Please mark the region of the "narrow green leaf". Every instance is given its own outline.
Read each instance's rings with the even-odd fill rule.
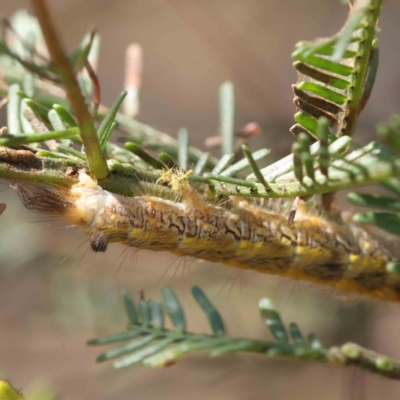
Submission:
[[[176,145],[165,144],[158,142],[154,142],[151,138],[152,132],[151,128],[145,125],[141,124],[136,121],[132,120],[135,124],[134,126],[138,125],[138,133],[135,132],[135,137],[139,138],[140,143],[145,143],[147,150],[153,150],[158,152],[162,152],[167,154],[171,157],[175,159],[178,157],[178,153]],[[203,152],[190,146],[189,151],[189,163],[195,164],[198,160],[200,156]],[[210,156],[210,157],[207,161],[207,167],[212,168],[215,166],[216,162],[214,158]],[[117,114],[117,123],[120,124],[120,114]],[[128,129],[121,124],[121,129]],[[161,133],[155,130],[156,134],[161,134]],[[144,136],[144,131],[147,136]],[[149,138],[146,137],[150,134]],[[130,130],[126,132],[131,132]],[[130,134],[133,135],[133,133]]]
[[[295,57],[296,59],[305,63],[321,69],[322,70],[334,73],[343,76],[350,76],[354,72],[354,68],[346,65],[313,55],[306,58],[300,56],[299,58]]]
[[[28,120],[27,116],[29,115],[33,116],[33,113],[31,109],[22,101],[21,100],[20,109],[20,120],[23,134],[36,134],[35,129],[34,129],[30,120]]]
[[[188,170],[189,148],[189,133],[187,129],[185,128],[181,128],[178,133],[178,163],[180,167],[184,170]]]
[[[267,326],[274,337],[278,343],[285,344],[289,343],[289,339],[285,328],[281,320],[280,316],[271,300],[267,298],[262,298],[259,303],[259,308],[261,317],[263,321]]]
[[[64,131],[58,131],[43,133],[32,135],[19,134],[19,135],[10,134],[4,135],[0,137],[0,146],[13,146],[34,143],[42,142],[53,139],[69,138],[73,138],[80,133],[78,128],[71,128]]]
[[[332,132],[329,125],[330,120],[329,122],[328,118],[322,116],[318,119],[318,123],[316,133],[315,132],[316,137],[320,140],[322,148],[323,146],[329,154],[329,152],[328,147],[329,143],[333,143],[339,139],[332,133]]]
[[[294,119],[301,125],[314,134],[317,130],[318,122],[315,118],[312,117],[308,114],[302,111],[298,111],[294,116]]]
[[[197,162],[194,168],[193,173],[195,175],[201,175],[203,172],[206,166],[210,153],[206,152],[208,153],[202,153]]]
[[[39,134],[48,132],[49,128],[46,121],[34,111],[31,107],[32,103],[29,102],[28,99],[23,99],[21,103],[21,119],[24,130],[26,129],[27,125],[29,125],[29,128],[25,132],[33,133],[37,133]]]
[[[20,113],[20,109],[21,99],[18,93],[20,90],[20,86],[17,84],[12,84],[9,88],[8,93],[7,116],[7,121],[8,131],[11,133],[18,134],[22,132],[21,128]]]
[[[223,343],[225,343],[227,339],[211,339],[205,338],[207,339],[194,341],[187,340],[176,346],[168,349],[160,353],[150,357],[146,358],[143,362],[143,364],[154,368],[166,367],[172,365],[186,354],[196,351],[201,351],[206,350],[211,348],[215,348]]]
[[[37,157],[57,158],[60,159],[67,159],[71,160],[71,157],[68,155],[63,154],[59,153],[55,153],[50,151],[43,150],[39,150],[36,154]]]
[[[296,178],[299,182],[303,182],[303,169],[301,159],[301,146],[299,143],[295,143],[292,145],[292,149],[293,157],[292,155],[293,161],[293,170]]]
[[[117,125],[116,121],[112,122],[108,130],[102,137],[100,140],[100,144],[102,151],[104,151],[107,144],[108,143],[111,136]]]
[[[243,158],[243,159],[234,164],[223,171],[220,175],[226,177],[230,177],[235,175],[250,166],[250,163],[248,158]],[[252,157],[253,161],[259,161],[265,158],[270,152],[270,150],[266,149],[260,149],[252,154]]]
[[[151,300],[147,303],[149,304],[151,320],[151,325],[156,329],[160,330],[164,328],[164,315],[163,310],[160,304]]]
[[[0,39],[0,54],[4,54],[12,58],[27,69],[29,71],[33,72],[42,77],[46,79],[54,80],[54,76],[52,73],[53,71],[51,66],[43,65],[38,65],[32,62],[26,61],[23,59],[16,53],[10,50],[10,49],[3,40]]]
[[[85,35],[77,49],[75,49],[69,58],[72,65],[75,73],[79,72],[83,67],[88,58],[96,33],[92,31],[86,34]]]
[[[143,167],[145,168],[149,165],[148,164],[144,162],[138,157],[136,155],[125,149],[120,147],[114,143],[108,142],[105,147],[105,153],[108,159],[114,159],[120,162],[121,163],[140,163],[138,164],[144,163]]]
[[[228,167],[231,163],[234,158],[234,154],[232,152],[231,154],[227,154],[222,156],[220,160],[219,160],[214,168],[211,172],[211,174],[216,175],[218,175]]]
[[[323,41],[301,41],[296,43],[295,46],[296,50],[291,54],[292,58],[297,59],[305,59],[309,57],[314,54],[324,54],[325,49],[331,48],[338,40],[337,36],[335,36]]]
[[[125,345],[112,349],[98,356],[96,360],[98,362],[103,362],[112,358],[118,357],[123,355],[134,351],[146,346],[158,338],[158,334],[154,333],[155,334],[150,334],[142,337],[136,340],[130,342]]]
[[[106,336],[101,338],[89,340],[86,344],[92,346],[103,345],[115,343],[123,341],[135,339],[143,334],[139,331],[126,331],[128,332],[123,332]]]
[[[59,115],[54,109],[50,109],[48,112],[47,117],[53,129],[53,130],[58,131],[66,130],[67,128],[65,124],[63,122]],[[71,144],[71,140],[67,139],[61,139],[60,142],[65,145],[68,146]]]
[[[358,213],[353,216],[354,221],[360,223],[365,223],[374,225],[391,233],[398,235],[400,235],[400,213],[394,213],[372,212],[367,212],[365,213]]]
[[[356,193],[349,193],[347,196],[347,200],[352,204],[359,206],[374,208],[378,208],[383,209],[387,211],[395,211],[400,212],[400,201],[392,198],[383,197],[379,195],[375,195]]]
[[[310,92],[323,98],[336,104],[341,105],[345,104],[347,101],[347,97],[344,95],[328,88],[319,84],[313,82],[309,82],[301,81],[297,86],[298,89]]]
[[[400,196],[400,181],[396,178],[391,178],[381,183],[382,186],[399,196]]]
[[[209,300],[204,293],[197,285],[192,288],[192,294],[196,301],[206,314],[213,332],[216,335],[225,335],[225,330],[223,321],[218,311]]]
[[[140,301],[139,299],[139,308],[141,319],[141,325],[148,327],[150,324],[151,320],[150,309],[149,305],[146,301],[141,299]]]
[[[235,133],[234,128],[235,108],[234,87],[232,83],[227,81],[222,84],[219,89],[219,99],[220,121],[220,133],[222,138],[221,155],[228,155],[234,153],[234,144],[235,140],[234,135]]]
[[[300,132],[299,136],[298,141],[301,147],[300,156],[301,163],[305,168],[306,173],[308,177],[312,179],[313,182],[315,179],[314,160],[313,157],[310,153],[310,139],[308,135]]]
[[[36,90],[36,80],[35,75],[29,72],[28,72],[24,75],[22,83],[22,89],[27,96],[31,98],[35,97],[37,91]]]
[[[332,56],[332,61],[339,61],[342,57],[345,52],[347,47],[349,44],[353,34],[358,28],[361,21],[365,15],[368,9],[364,7],[355,12],[348,20],[344,28],[341,32],[339,39],[336,43],[334,52]]]
[[[295,345],[304,346],[308,345],[307,344],[305,339],[301,333],[301,332],[297,324],[295,323],[290,323],[289,326],[289,331]]]
[[[33,112],[37,117],[45,121],[47,121],[47,115],[49,110],[45,107],[33,100],[29,98],[26,97],[21,100],[33,111]]]
[[[322,48],[322,49],[315,52],[315,54],[325,55],[330,56],[332,56],[335,50],[335,47],[332,45]],[[341,58],[345,59],[354,58],[357,54],[357,52],[350,50],[345,50],[345,52],[343,53]]]
[[[310,153],[310,149],[311,141],[308,135],[304,133],[300,133],[298,138],[298,142],[300,145],[301,151],[303,152]]]
[[[300,155],[302,164],[304,165],[307,175],[312,181],[315,181],[315,177],[314,162],[313,158],[311,154],[303,151]]]
[[[166,168],[176,169],[178,168],[178,164],[177,163],[169,154],[165,153],[159,153],[158,156],[159,158],[164,164],[163,168],[168,167]]]
[[[125,291],[122,291],[122,296],[124,308],[130,324],[137,325],[139,321],[138,322],[138,318],[136,308],[134,301],[130,295]]]
[[[318,121],[317,132],[317,136],[320,141],[320,147],[317,153],[318,157],[318,161],[321,173],[327,177],[328,177],[328,171],[330,163],[329,144],[329,138],[332,133],[329,128],[329,122],[327,118],[321,117]]]
[[[75,120],[67,110],[62,106],[58,104],[54,104],[53,107],[53,108],[57,113],[60,117],[62,121],[71,127],[77,127],[77,124]]]
[[[333,54],[335,47],[340,35],[336,35],[331,38],[309,42],[310,41],[301,41],[295,44],[296,49],[292,54],[292,58],[297,59],[307,59],[311,56],[315,54],[327,55],[329,56]],[[341,58],[350,58],[354,57],[357,53],[347,49]],[[360,37],[353,37],[349,39],[349,43],[355,43],[360,41]]]
[[[122,91],[119,95],[116,100],[111,107],[102,122],[99,128],[98,127],[97,136],[99,137],[100,143],[104,143],[105,142],[104,137],[108,132],[111,126],[111,125],[114,121],[120,106],[127,94],[127,92],[126,91]]]
[[[248,147],[244,144],[242,146],[242,150],[248,161],[250,167],[253,172],[253,173],[260,183],[267,189],[271,188],[270,187],[261,172],[261,171],[256,162]]]
[[[147,152],[140,146],[132,142],[128,142],[124,144],[125,148],[133,153],[139,157],[144,161],[151,166],[156,169],[164,169],[165,165],[157,159]]]
[[[162,295],[164,304],[168,314],[170,317],[176,329],[181,332],[186,332],[186,323],[184,313],[181,305],[176,295],[172,289],[168,286],[163,286],[161,290]]]
[[[48,113],[48,118],[53,129],[53,130],[57,131],[61,131],[66,129],[66,127],[59,115],[54,109],[50,109]]]
[[[57,144],[57,149],[60,150],[64,151],[64,152],[82,160],[86,161],[86,157],[85,154],[73,148],[63,144],[59,144],[58,146]],[[78,129],[76,128],[70,128],[73,129]]]
[[[100,49],[101,41],[101,37],[99,33],[95,31],[95,33],[92,43],[88,56],[88,60],[92,67],[98,64]]]
[[[173,338],[166,338],[159,341],[143,349],[132,354],[115,361],[113,365],[117,369],[123,368],[137,364],[141,362],[148,357],[158,353],[163,350],[175,341]]]

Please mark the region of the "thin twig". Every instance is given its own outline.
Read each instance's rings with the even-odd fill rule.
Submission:
[[[96,179],[103,179],[107,177],[108,173],[107,165],[102,153],[93,120],[88,109],[78,83],[75,75],[62,47],[45,0],[32,0],[32,4],[42,29],[47,46],[53,62],[56,67],[65,87],[68,97],[74,109],[84,145],[89,167]]]
[[[101,89],[99,80],[95,71],[88,60],[86,60],[85,64],[85,68],[92,82],[93,86],[94,96],[93,101],[94,105],[93,110],[93,116],[97,115],[98,109],[100,105],[101,97]]]
[[[290,225],[292,225],[295,219],[296,214],[300,197],[297,196],[294,200],[290,213],[289,212],[288,223]]]

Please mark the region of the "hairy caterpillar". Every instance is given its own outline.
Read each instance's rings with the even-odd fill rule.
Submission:
[[[105,252],[109,242],[119,242],[129,246],[157,251],[168,251],[178,255],[184,255],[225,264],[229,266],[313,282],[333,287],[340,290],[392,301],[400,301],[400,275],[388,270],[388,262],[399,260],[396,251],[398,244],[395,239],[387,238],[385,248],[368,230],[339,218],[325,218],[302,211],[298,212],[295,223],[289,224],[286,217],[277,211],[254,205],[239,199],[229,207],[209,205],[179,177],[174,180],[176,188],[180,187],[185,193],[181,201],[169,200],[159,196],[141,195],[127,198],[105,191],[84,172],[80,172],[79,183],[68,189],[21,184],[15,185],[25,206],[30,210],[59,216],[83,228],[91,237],[91,248],[96,252]]]

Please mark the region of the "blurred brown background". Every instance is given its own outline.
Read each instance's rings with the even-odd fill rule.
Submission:
[[[399,384],[358,372],[292,362],[275,361],[259,356],[239,355],[210,360],[205,356],[191,357],[166,370],[151,370],[138,367],[120,371],[113,370],[111,364],[96,365],[94,359],[102,349],[84,347],[88,338],[120,331],[125,326],[117,292],[124,288],[136,295],[143,288],[147,297],[160,300],[159,289],[164,284],[171,284],[186,304],[190,330],[208,331],[207,322],[189,295],[191,285],[200,285],[224,315],[230,335],[264,339],[268,335],[258,316],[257,301],[264,296],[271,297],[281,311],[285,322],[297,321],[305,333],[316,332],[327,346],[350,340],[400,358],[400,309],[392,305],[370,303],[366,301],[343,301],[334,294],[307,285],[284,281],[253,273],[233,271],[223,266],[178,259],[168,254],[123,252],[123,248],[116,245],[104,255],[91,255],[86,238],[77,229],[66,229],[66,224],[46,221],[24,210],[14,194],[4,186],[0,199],[9,206],[0,219],[0,377],[9,379],[17,388],[25,388],[33,381],[44,378],[59,390],[63,399],[259,399],[398,399]],[[333,34],[343,25],[348,9],[337,0],[146,0],[49,0],[64,41],[70,48],[80,41],[88,27],[97,26],[102,38],[99,73],[102,89],[102,102],[110,106],[122,88],[125,50],[130,43],[137,42],[144,47],[144,73],[139,120],[174,135],[181,126],[189,127],[194,145],[203,146],[204,137],[216,134],[218,125],[217,96],[218,85],[228,79],[234,82],[237,102],[237,128],[243,127],[247,122],[258,121],[263,129],[263,136],[250,144],[254,148],[272,146],[274,159],[283,155],[290,149],[291,137],[287,130],[293,123],[294,110],[290,85],[297,80],[289,58],[296,42]],[[375,123],[400,110],[400,59],[398,49],[400,30],[400,2],[387,0],[380,23],[381,63],[375,90],[359,122],[358,140],[365,143],[373,137]],[[28,1],[0,0],[0,11],[8,17],[17,9],[29,7]]]

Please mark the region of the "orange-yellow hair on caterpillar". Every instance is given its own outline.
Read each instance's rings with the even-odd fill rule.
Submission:
[[[156,251],[168,251],[178,255],[184,255],[225,264],[232,267],[255,270],[262,273],[279,275],[290,278],[311,281],[347,292],[353,292],[390,301],[400,301],[400,275],[390,271],[388,263],[397,260],[398,242],[391,243],[387,238],[385,246],[366,229],[348,221],[344,222],[341,218],[324,218],[311,214],[300,208],[294,223],[289,224],[285,215],[276,210],[270,210],[239,199],[232,202],[229,208],[207,204],[202,197],[188,185],[185,173],[165,173],[162,180],[174,182],[174,191],[183,192],[180,201],[169,200],[155,195],[139,195],[132,197],[125,197],[105,191],[84,172],[80,172],[79,183],[68,189],[21,184],[16,186],[24,205],[30,210],[59,216],[82,228],[91,238],[91,248],[96,252],[105,252],[110,242],[118,242],[129,246]]]

